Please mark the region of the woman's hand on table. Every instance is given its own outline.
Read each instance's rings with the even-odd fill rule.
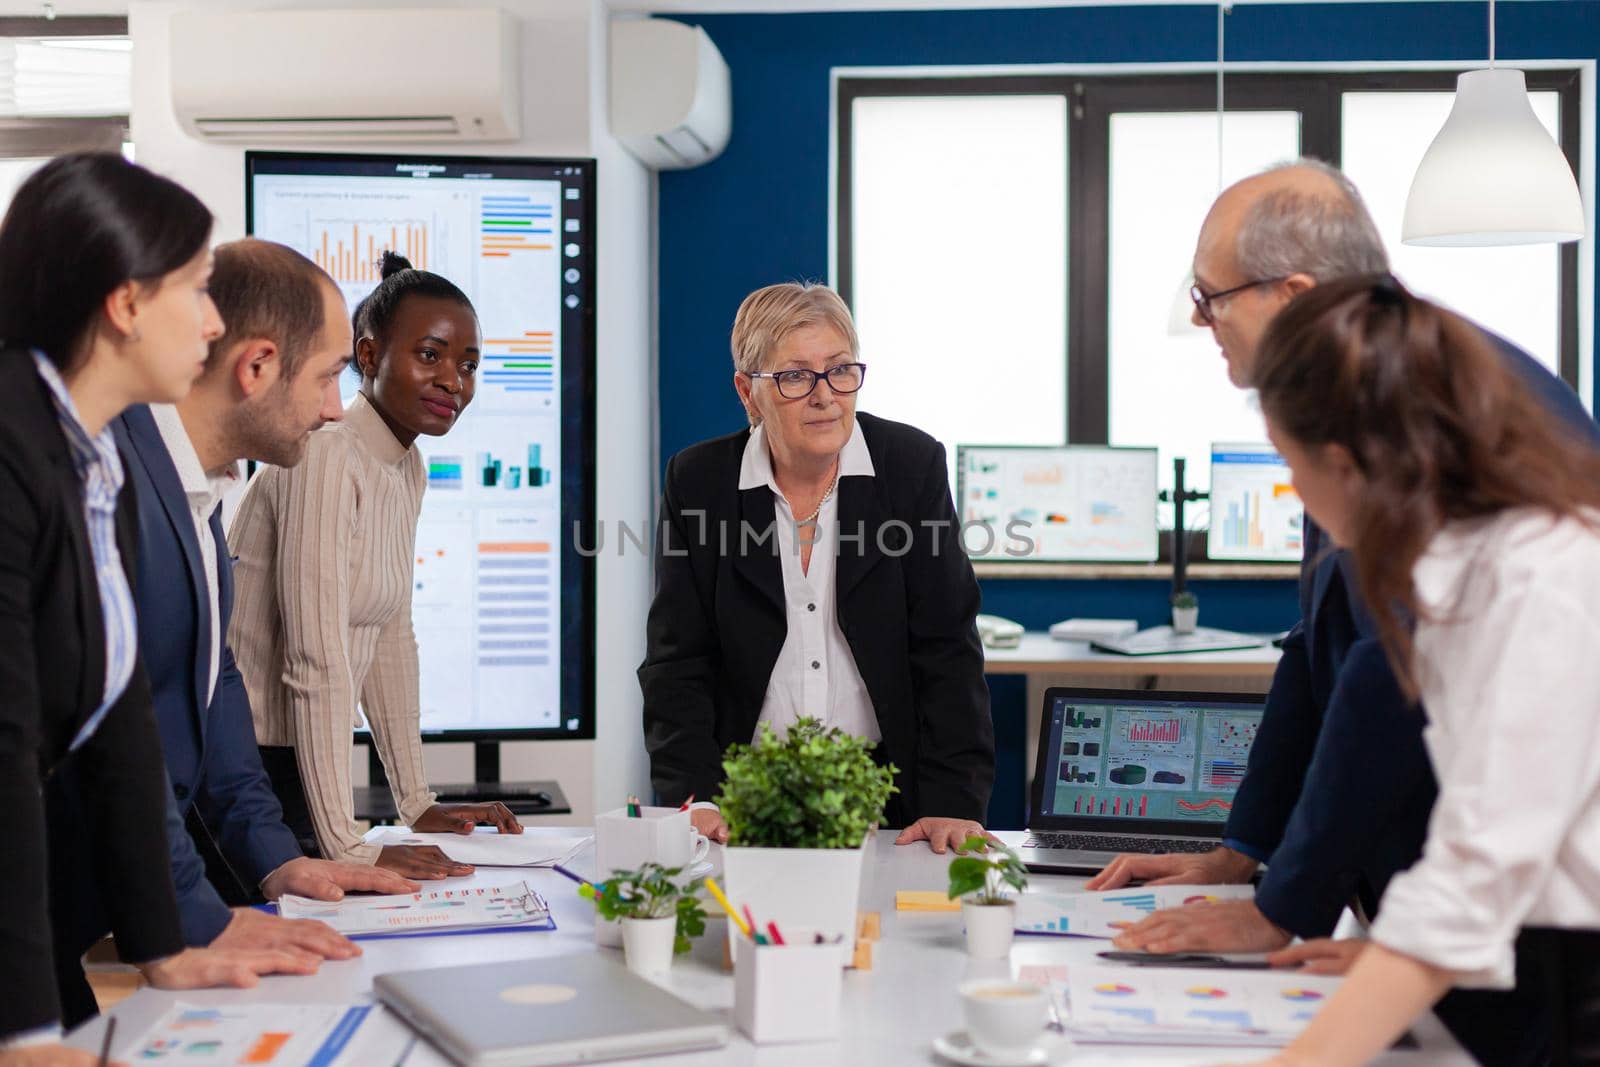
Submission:
[[[439,847],[428,845],[384,845],[375,864],[408,878],[422,880],[437,880],[452,877],[463,877],[473,873],[475,867],[452,860]]]
[[[1346,974],[1358,957],[1368,946],[1369,942],[1359,938],[1334,939],[1321,938],[1288,947],[1267,956],[1267,962],[1275,967],[1298,967],[1304,974],[1341,975]]]
[[[729,837],[729,830],[718,809],[708,807],[704,808],[692,808],[690,812],[690,820],[693,828],[714,843],[725,844]]]
[[[951,849],[961,853],[963,844],[971,837],[977,836],[995,844],[1001,844],[999,839],[988,833],[980,823],[967,819],[925,817],[918,820],[901,832],[894,842],[898,846],[926,840],[933,853],[942,854]]]
[[[479,823],[493,825],[500,833],[521,834],[524,828],[507,806],[499,801],[479,804],[434,804],[418,817],[410,828],[415,833],[448,833],[471,834]]]

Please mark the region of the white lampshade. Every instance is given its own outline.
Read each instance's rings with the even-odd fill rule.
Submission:
[[[1406,244],[1436,246],[1482,246],[1565,242],[1579,239],[1584,233],[1583,207],[1576,180],[1565,156],[1531,109],[1522,70],[1500,68],[1462,72],[1450,115],[1422,158],[1408,194],[1401,236]]]

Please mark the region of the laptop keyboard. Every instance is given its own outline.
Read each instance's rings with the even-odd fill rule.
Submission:
[[[1119,853],[1124,852],[1149,853],[1207,853],[1217,847],[1218,842],[1212,839],[1162,838],[1063,832],[1051,833],[1032,833],[1023,845],[1032,848],[1076,850]]]

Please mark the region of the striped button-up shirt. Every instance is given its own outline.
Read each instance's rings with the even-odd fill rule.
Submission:
[[[133,671],[137,647],[135,607],[117,544],[116,517],[117,498],[124,481],[124,472],[110,426],[92,436],[85,430],[63,379],[52,362],[39,351],[32,352],[39,375],[51,392],[59,423],[67,441],[72,461],[85,486],[85,519],[94,563],[106,638],[106,665],[104,687],[100,704],[75,737],[70,748],[77,749],[90,738],[127,687]]]

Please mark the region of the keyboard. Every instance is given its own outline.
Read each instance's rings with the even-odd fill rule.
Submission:
[[[546,807],[553,802],[549,793],[533,784],[499,783],[478,783],[472,784],[439,786],[436,797],[440,803],[486,803],[496,801],[504,802],[515,811],[519,806]]]
[[[1028,848],[1055,849],[1117,853],[1128,852],[1159,854],[1164,853],[1208,853],[1220,844],[1216,839],[1166,838],[1063,832],[1031,833],[1023,845]]]

